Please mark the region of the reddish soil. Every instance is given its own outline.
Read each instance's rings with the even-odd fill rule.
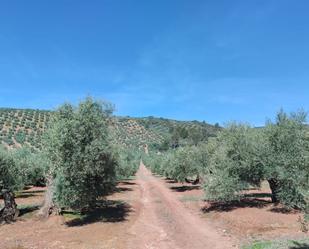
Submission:
[[[0,248],[7,249],[101,249],[126,248],[127,235],[126,231],[132,226],[137,216],[139,204],[139,186],[132,181],[128,181],[119,183],[116,193],[108,197],[108,204],[99,210],[99,215],[96,214],[84,221],[78,219],[55,216],[43,221],[36,218],[32,210],[23,209],[24,205],[34,205],[42,202],[43,198],[41,191],[33,196],[25,196],[24,193],[30,193],[38,189],[30,189],[24,192],[16,201],[20,206],[22,212],[26,212],[16,222],[8,225],[0,226]]]
[[[165,185],[163,181],[153,176],[145,166],[141,164],[137,177],[137,182],[141,187],[142,196],[141,197],[142,205],[141,212],[135,224],[131,227],[130,232],[136,236],[130,242],[128,248],[158,248],[162,249],[173,248],[177,249],[194,248],[198,249],[207,248],[233,248],[233,243],[232,239],[214,229],[209,222],[204,222],[197,216],[188,211],[169,189]]]
[[[16,194],[16,202],[18,206],[35,206],[35,205],[39,206],[42,204],[44,193],[46,189],[45,187],[33,187]]]
[[[300,229],[300,224],[298,220],[302,214],[294,210],[288,210],[279,205],[275,205],[271,203],[270,190],[267,183],[263,183],[261,189],[253,189],[246,192],[246,198],[239,202],[235,202],[228,205],[221,203],[209,203],[203,200],[203,191],[199,185],[183,184],[175,183],[172,181],[165,180],[166,186],[170,188],[187,209],[191,212],[212,223],[214,227],[223,231],[227,234],[229,234],[241,242],[256,239],[269,239],[282,237],[285,238],[297,238],[307,236]]]
[[[17,201],[21,208],[22,214],[18,221],[12,224],[0,226],[0,248],[9,249],[105,249],[165,249],[169,248],[178,249],[195,248],[236,248],[241,241],[253,237],[301,236],[297,220],[299,213],[286,213],[279,207],[274,207],[269,201],[267,189],[249,191],[251,197],[245,201],[232,205],[209,204],[202,200],[203,194],[199,186],[195,186],[188,184],[176,184],[152,175],[142,164],[135,179],[119,183],[116,192],[110,196],[94,214],[82,220],[72,216],[66,218],[57,216],[44,220],[37,220],[34,215],[37,206],[42,202],[44,188],[32,188],[23,192],[18,196]]]

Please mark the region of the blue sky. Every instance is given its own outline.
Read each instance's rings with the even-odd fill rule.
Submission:
[[[292,111],[302,108],[309,111],[309,0],[275,0],[155,0],[151,1],[139,0],[96,0],[89,1],[67,0],[55,1],[13,0],[0,2],[0,106],[7,107],[53,109],[65,101],[75,102],[89,95],[115,103],[117,115],[144,116],[150,115],[185,120],[204,120],[211,123],[219,122],[221,124],[232,120],[245,121],[255,125],[262,125],[267,117],[273,117],[281,107],[288,111]]]

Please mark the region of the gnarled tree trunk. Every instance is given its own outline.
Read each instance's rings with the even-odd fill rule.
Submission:
[[[184,179],[186,183],[191,183],[191,181],[187,178]]]
[[[55,209],[54,200],[53,202],[54,188],[54,180],[51,175],[48,177],[47,178],[47,189],[45,195],[43,204],[37,214],[40,218],[47,218],[52,214]]]
[[[198,173],[195,180],[194,180],[192,184],[195,185],[200,183],[200,177]]]
[[[279,187],[279,181],[277,179],[273,178],[269,179],[268,180],[268,181],[272,194],[271,198],[273,203],[278,203],[279,201],[278,197],[279,189],[280,185]]]
[[[4,206],[0,211],[0,223],[6,222],[4,223],[9,223],[13,221],[17,218],[19,214],[19,210],[17,209],[17,205],[15,201],[15,197],[13,192],[7,189],[3,189],[2,191],[2,195],[4,200]]]

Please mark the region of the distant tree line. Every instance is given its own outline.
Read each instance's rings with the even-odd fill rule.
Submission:
[[[195,145],[195,146],[202,142],[207,142],[208,139],[215,136],[214,132],[209,130],[208,126],[204,126],[198,125],[200,126],[171,126],[169,129],[169,135],[165,137],[162,143],[153,144],[152,143],[150,147],[155,150],[163,151],[167,151],[170,149],[174,149],[179,147],[191,145]],[[214,127],[216,131],[222,130],[221,129],[217,123]]]

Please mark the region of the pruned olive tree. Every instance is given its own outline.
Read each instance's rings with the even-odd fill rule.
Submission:
[[[208,171],[206,171],[206,177],[207,181],[204,186],[206,197],[209,200],[229,201],[236,200],[242,197],[243,191],[251,185],[259,185],[263,176],[263,166],[259,160],[258,154],[260,143],[256,142],[260,140],[260,135],[257,131],[252,129],[247,125],[232,123],[219,133],[217,137],[210,139],[207,148],[209,157],[208,162]]]
[[[75,107],[70,104],[63,104],[55,113],[43,140],[43,144],[44,152],[50,162],[50,166],[48,170],[47,179],[48,189],[46,193],[45,202],[39,213],[41,215],[48,216],[52,210],[56,209],[69,208],[77,210],[82,210],[92,208],[95,206],[97,198],[108,193],[115,186],[116,174],[117,157],[111,144],[109,134],[108,123],[112,110],[109,104],[96,101],[89,97]]]
[[[191,182],[189,179],[194,179],[192,182],[197,184],[199,181],[201,169],[205,166],[206,162],[202,161],[201,154],[201,150],[196,146],[187,146],[176,149],[174,152],[168,166],[166,167],[170,168],[169,173],[169,177],[177,181],[182,182]]]
[[[277,116],[275,122],[268,122],[265,128],[258,129],[254,129],[244,125],[231,124],[218,134],[216,138],[211,139],[207,146],[209,158],[209,173],[207,176],[207,182],[204,187],[207,199],[214,200],[228,201],[238,199],[241,197],[244,190],[253,185],[258,185],[264,180],[268,181],[272,194],[272,201],[275,203],[281,203],[288,207],[298,208],[304,210],[308,210],[309,192],[309,148],[308,129],[306,125],[306,114],[303,112],[293,113],[289,115],[280,110]]]
[[[289,207],[295,207],[305,209],[308,204],[309,188],[309,148],[308,129],[306,125],[306,113],[302,111],[288,115],[281,110],[277,115],[275,122],[268,122],[263,132],[263,145],[264,149],[260,156],[260,160],[263,164],[264,168],[264,177],[269,183],[272,193],[272,198],[273,202],[280,202]]]
[[[204,149],[206,144],[201,144],[198,146],[186,146],[164,152],[165,153],[152,153],[144,156],[143,160],[147,167],[149,167],[154,173],[162,175],[170,179],[172,179],[178,182],[187,182],[195,184],[199,183],[202,176],[204,179],[204,173],[207,169],[208,157],[206,152]]]

